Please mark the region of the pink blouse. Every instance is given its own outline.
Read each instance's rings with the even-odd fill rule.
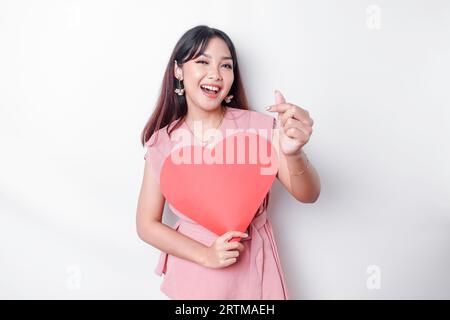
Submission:
[[[233,299],[252,300],[268,299],[287,300],[289,295],[279,257],[272,227],[267,217],[267,209],[253,218],[247,232],[250,236],[241,240],[245,248],[240,254],[236,262],[228,267],[216,269],[204,267],[193,262],[162,252],[155,273],[160,276],[164,273],[164,279],[159,289],[171,299],[222,299],[229,300]],[[226,129],[267,129],[268,134],[267,138],[270,142],[276,118],[251,110],[245,110],[227,107],[227,111],[219,128],[222,132],[224,138],[227,134]],[[171,141],[166,131],[167,126],[156,131],[146,143],[147,150],[144,159],[150,162],[153,173],[158,183],[163,162],[173,149],[174,144],[180,145],[178,141]],[[211,231],[184,215],[168,203],[170,210],[180,218],[172,228],[177,231],[209,247],[219,236]],[[201,145],[199,141],[192,134],[193,144]],[[188,129],[187,125],[183,122],[179,128],[175,129],[172,133],[181,128]],[[174,125],[176,120],[169,125]]]

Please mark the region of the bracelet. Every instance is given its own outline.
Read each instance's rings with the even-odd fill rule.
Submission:
[[[295,176],[303,175],[306,171],[308,168],[310,163],[308,158],[305,153],[305,156],[307,163],[304,169],[298,172],[290,171],[289,172],[290,175]]]

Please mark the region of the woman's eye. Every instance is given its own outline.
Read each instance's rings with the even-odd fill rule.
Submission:
[[[200,60],[195,63],[206,63],[207,65],[207,62],[202,60]],[[228,66],[229,69],[232,69],[232,65],[230,64],[226,64],[223,66]]]

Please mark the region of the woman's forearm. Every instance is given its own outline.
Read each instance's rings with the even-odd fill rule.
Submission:
[[[302,149],[297,155],[286,156],[287,167],[290,178],[290,185],[293,196],[303,202],[308,203],[314,202],[318,199],[320,192],[320,179],[318,173],[308,159]]]
[[[185,259],[203,266],[205,261],[204,260],[205,255],[204,253],[207,246],[180,233],[163,223],[154,221],[156,222],[151,222],[140,228],[138,232],[139,237],[145,242],[162,251],[174,256]]]

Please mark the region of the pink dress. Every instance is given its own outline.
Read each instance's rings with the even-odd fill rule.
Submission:
[[[171,299],[223,299],[227,300],[236,299],[264,300],[268,299],[287,300],[289,295],[286,285],[271,224],[267,218],[267,209],[255,216],[247,231],[249,237],[242,239],[241,242],[245,248],[238,257],[237,262],[227,267],[218,269],[208,268],[187,260],[162,252],[155,273],[160,276],[165,273],[164,279],[159,289]],[[227,107],[227,111],[219,128],[222,132],[224,138],[227,134],[226,129],[234,129],[263,128],[268,130],[268,139],[272,140],[272,132],[275,122],[275,118],[252,110],[245,110]],[[147,149],[144,159],[151,162],[153,173],[159,184],[160,172],[163,162],[173,149],[172,148],[177,142],[171,141],[166,131],[167,126],[155,132],[146,144]],[[185,235],[208,246],[219,236],[184,215],[168,203],[170,210],[180,218],[172,228]],[[201,145],[199,141],[192,134],[193,144]],[[188,128],[183,120],[182,125],[176,129]],[[156,143],[151,146],[148,145],[153,142],[158,132]],[[169,125],[174,125],[176,120]]]

